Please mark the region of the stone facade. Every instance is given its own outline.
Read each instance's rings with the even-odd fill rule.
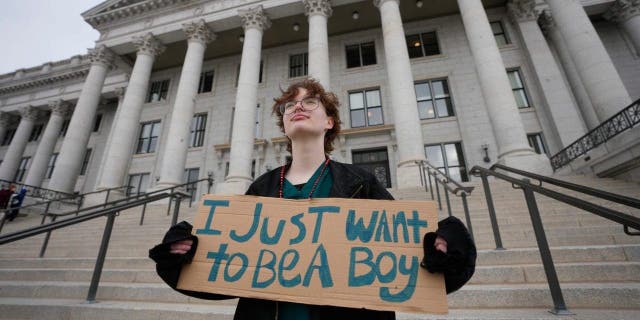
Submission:
[[[386,170],[391,188],[416,186],[418,173],[413,161],[424,159],[424,146],[441,145],[443,151],[457,143],[461,152],[448,154],[448,167],[457,168],[456,155],[467,172],[474,165],[486,166],[499,161],[539,172],[549,172],[548,159],[594,126],[593,121],[627,105],[607,105],[607,101],[636,101],[640,96],[640,58],[634,34],[629,34],[621,23],[635,22],[634,1],[602,1],[591,7],[567,6],[549,1],[510,0],[490,9],[462,7],[486,20],[479,30],[464,19],[457,6],[430,9],[427,1],[420,9],[411,1],[340,1],[338,6],[329,1],[165,1],[125,12],[112,0],[83,13],[85,20],[102,33],[91,53],[0,76],[0,138],[12,133],[15,137],[0,147],[0,172],[3,179],[12,180],[22,158],[38,156],[37,171],[29,180],[62,191],[87,191],[129,184],[131,176],[146,175],[141,190],[175,185],[185,169],[199,169],[199,178],[212,174],[218,192],[241,192],[253,178],[286,162],[286,142],[271,114],[273,99],[292,82],[302,79],[305,71],[327,84],[340,100],[343,133],[336,141],[332,157],[341,162],[357,162],[361,151],[386,150],[388,170],[381,158],[375,165]],[[606,158],[617,150],[592,155],[591,165],[565,167],[562,172],[603,172],[638,159],[638,130],[631,130],[613,148],[624,150],[622,160]],[[580,49],[581,41],[564,42],[566,30],[558,27],[574,9],[588,12],[586,21],[595,31],[585,43],[606,49],[595,62],[584,57],[572,58]],[[421,119],[417,110],[427,99],[418,95],[411,83],[441,84],[446,79],[448,94],[436,97],[451,104],[446,116]],[[361,127],[351,126],[360,109],[350,110],[350,94],[379,92],[379,104],[372,95],[370,112],[381,112],[372,125]],[[38,147],[43,137],[30,142],[30,128],[49,123],[54,115],[56,127],[71,123],[50,149]],[[615,73],[621,84],[599,83],[585,67],[576,72],[576,67],[597,64],[596,69]],[[184,136],[190,117],[205,114],[204,135],[194,144],[192,132]],[[537,155],[527,143],[525,135],[540,134],[547,154]],[[43,176],[43,156],[59,154],[51,177]],[[435,33],[437,49],[420,47],[421,53],[407,45],[422,44]],[[628,96],[602,100],[598,90],[616,85],[606,93],[623,92]],[[293,56],[307,54],[308,65],[292,70]],[[356,49],[359,66],[348,68],[347,50]],[[505,82],[506,71],[516,71],[521,82],[513,87],[514,74]],[[524,94],[529,107],[517,108],[523,102],[510,93]],[[74,110],[66,114],[52,110],[63,104]],[[24,117],[26,107],[38,111],[38,117]],[[371,42],[375,53],[365,56],[364,50]],[[199,76],[213,71],[211,82]],[[473,28],[474,41],[470,41],[468,28]],[[496,36],[506,39],[495,46]],[[57,140],[47,131],[47,141]],[[492,69],[483,69],[490,59]]]

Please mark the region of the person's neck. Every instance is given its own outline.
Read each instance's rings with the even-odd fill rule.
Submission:
[[[326,156],[324,152],[324,141],[320,140],[319,142],[309,143],[312,141],[298,142],[292,142],[292,163],[286,175],[287,180],[295,185],[297,184],[306,183],[321,164],[326,160]]]

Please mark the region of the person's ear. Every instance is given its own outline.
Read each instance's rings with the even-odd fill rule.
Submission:
[[[329,130],[333,128],[334,126],[334,121],[333,117],[327,117],[327,122],[325,128],[325,129]]]

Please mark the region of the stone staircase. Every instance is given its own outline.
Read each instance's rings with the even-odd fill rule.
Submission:
[[[398,319],[640,319],[640,237],[625,236],[620,225],[541,196],[536,196],[567,306],[576,315],[567,317],[556,316],[546,312],[553,306],[522,191],[513,189],[510,184],[492,180],[491,188],[503,243],[506,250],[496,250],[482,187],[479,182],[468,183],[476,188],[468,198],[475,238],[479,250],[478,265],[475,275],[463,289],[449,296],[450,315],[398,314]],[[139,226],[141,208],[128,209],[117,217],[97,297],[98,303],[89,304],[84,302],[106,219],[98,219],[54,232],[44,259],[37,258],[43,235],[0,246],[0,319],[232,319],[236,301],[207,301],[186,297],[171,290],[156,276],[153,262],[147,258],[147,250],[160,240],[171,221],[166,204],[147,207],[144,226]],[[633,197],[640,198],[640,185],[613,180],[574,176],[564,178],[573,182]],[[397,199],[431,200],[423,188],[392,190]],[[39,216],[29,215],[6,225],[3,233],[39,223]],[[453,214],[464,220],[460,199],[452,195],[451,206]],[[196,210],[183,204],[180,219],[191,220]],[[639,212],[608,205],[639,217]],[[443,202],[442,218],[447,217],[447,208],[441,193]]]

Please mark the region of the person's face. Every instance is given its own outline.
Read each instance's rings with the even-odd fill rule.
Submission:
[[[305,110],[301,101],[307,98],[315,98],[308,96],[307,89],[300,88],[294,100],[295,106],[290,114],[285,113],[283,115],[283,122],[286,136],[288,136],[292,141],[299,137],[319,135],[324,136],[327,130],[333,128],[334,123],[333,118],[327,116],[326,111],[319,99],[317,99],[318,107],[312,110]]]

